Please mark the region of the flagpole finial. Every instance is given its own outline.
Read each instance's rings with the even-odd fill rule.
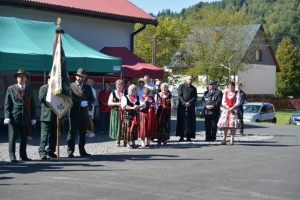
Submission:
[[[61,30],[61,25],[60,27],[61,22],[61,18],[59,17],[57,20],[57,30]]]

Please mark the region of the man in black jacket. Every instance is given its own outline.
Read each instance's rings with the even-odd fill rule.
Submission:
[[[191,141],[191,138],[195,138],[196,124],[195,110],[195,106],[197,99],[197,92],[196,88],[192,85],[194,79],[190,76],[188,76],[185,82],[178,87],[178,100],[177,115],[176,136],[180,137],[179,141],[183,141],[185,136],[187,139],[187,141]]]
[[[242,83],[243,82],[238,81],[237,83],[236,81],[236,89],[239,93],[240,97],[240,103],[238,109],[238,118],[240,123],[239,132],[242,136],[244,132],[244,128],[243,115],[244,114],[243,105],[245,102],[246,97],[246,93],[242,90],[241,91]]]
[[[202,100],[205,111],[205,125],[206,137],[205,141],[209,142],[211,141],[215,141],[216,139],[217,125],[219,119],[220,113],[220,108],[222,100],[222,95],[223,97],[222,91],[217,89],[217,82],[213,80],[210,80],[209,84],[208,89],[209,90],[204,93]]]

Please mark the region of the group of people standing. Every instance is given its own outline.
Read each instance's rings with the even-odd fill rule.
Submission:
[[[216,141],[217,128],[219,127],[224,128],[222,146],[227,144],[226,140],[229,128],[231,131],[231,137],[229,145],[233,145],[235,133],[238,123],[240,125],[239,130],[242,135],[244,129],[243,116],[243,105],[246,96],[245,92],[241,90],[242,84],[239,80],[236,84],[236,88],[234,82],[230,80],[227,84],[227,87],[224,93],[221,90],[217,89],[217,82],[213,80],[210,80],[207,91],[205,91],[202,100],[204,108],[205,122],[205,142],[212,142]],[[178,87],[178,101],[176,135],[180,137],[179,141],[184,141],[185,136],[187,141],[191,141],[191,138],[195,138],[196,120],[195,113],[195,109],[197,98],[197,93],[196,88],[192,85],[193,81],[193,77],[188,76],[185,82]]]
[[[136,139],[140,138],[141,142],[140,148],[150,147],[153,140],[157,139],[157,145],[167,145],[167,141],[170,139],[171,123],[171,110],[175,108],[173,98],[169,90],[169,85],[158,80],[155,85],[150,82],[150,78],[147,75],[143,78],[139,79],[137,85],[132,84],[127,82],[126,84],[121,80],[115,81],[116,89],[110,91],[110,82],[104,82],[105,89],[101,90],[98,96],[100,121],[102,125],[101,131],[109,132],[109,137],[115,140],[118,147],[123,146],[131,148],[136,148]],[[30,161],[26,153],[27,137],[29,135],[31,128],[36,122],[36,106],[32,88],[25,83],[30,78],[24,69],[20,69],[14,76],[18,83],[8,87],[5,100],[4,111],[5,115],[4,124],[9,125],[9,154],[11,162],[17,162],[15,154],[15,145],[18,135],[20,135],[20,159],[24,161]],[[226,144],[226,140],[228,129],[231,129],[231,136],[230,145],[234,145],[235,126],[237,119],[241,119],[241,131],[243,131],[243,119],[242,105],[245,99],[245,94],[241,89],[242,83],[237,81],[237,90],[235,90],[235,83],[229,80],[227,90],[223,93],[217,89],[217,81],[210,80],[208,88],[202,99],[205,111],[205,125],[206,137],[205,141],[216,141],[217,125],[224,128],[222,145]],[[78,146],[80,156],[92,156],[85,151],[86,134],[89,124],[93,133],[93,122],[94,104],[96,97],[96,92],[93,88],[93,80],[89,79],[85,84],[86,73],[84,69],[79,68],[75,74],[76,81],[70,84],[73,104],[69,114],[69,130],[67,140],[67,151],[69,159],[74,157],[76,135],[78,132]],[[188,142],[195,138],[196,126],[195,107],[197,100],[197,89],[192,85],[193,81],[192,76],[188,76],[183,84],[178,87],[177,119],[176,132],[176,136],[180,137],[179,141],[183,141],[185,137]],[[41,160],[45,160],[51,158],[58,158],[55,153],[56,147],[56,133],[57,125],[55,113],[50,109],[46,103],[46,97],[49,85],[46,84],[40,87],[39,94],[39,99],[41,103],[41,138],[39,152]],[[49,144],[46,150],[47,142]]]
[[[204,94],[202,100],[205,111],[205,127],[206,137],[205,141],[212,142],[216,140],[217,127],[220,127],[224,129],[223,134],[223,140],[220,145],[225,145],[227,144],[226,140],[229,128],[231,132],[231,136],[229,145],[234,145],[234,137],[236,132],[236,128],[239,128],[240,134],[243,134],[244,130],[243,115],[243,105],[245,101],[246,94],[241,88],[243,83],[239,81],[235,84],[232,80],[228,81],[226,90],[223,94],[221,90],[217,89],[217,82],[212,79],[209,83],[208,90]],[[240,127],[237,127],[239,123]]]
[[[110,128],[109,135],[111,138],[116,140],[116,144],[118,147],[123,146],[131,148],[136,148],[136,141],[139,137],[141,140],[141,148],[151,147],[151,140],[157,139],[158,145],[166,145],[167,141],[170,137],[171,115],[171,109],[174,108],[173,96],[168,91],[168,84],[157,81],[156,84],[157,90],[147,79],[150,77],[146,76],[140,79],[139,78],[137,86],[131,83],[126,90],[123,80],[116,80],[116,90],[112,91],[108,101],[108,105],[111,106],[112,110],[110,118]],[[120,144],[122,140],[124,144]]]
[[[9,142],[9,155],[11,162],[18,162],[15,153],[15,144],[19,135],[20,137],[20,141],[19,156],[22,161],[28,161],[32,160],[27,155],[26,149],[27,143],[27,138],[31,131],[32,126],[36,123],[36,104],[33,92],[33,88],[27,85],[26,82],[29,78],[29,76],[24,69],[20,69],[14,75],[17,81],[17,83],[8,87],[5,98],[4,111],[5,116],[4,123],[9,126],[8,130]],[[70,129],[68,133],[67,142],[67,152],[69,158],[73,158],[75,149],[75,139],[78,132],[78,144],[80,156],[92,156],[85,149],[85,140],[89,117],[89,112],[92,111],[95,98],[91,86],[85,83],[86,74],[84,69],[79,68],[75,74],[76,80],[75,82],[70,84],[70,90],[72,94],[72,100],[73,104],[69,114],[69,124]],[[57,123],[57,119],[56,115],[49,107],[46,102],[46,97],[48,90],[49,84],[41,85],[39,92],[39,99],[41,103],[41,114],[40,118],[41,124],[41,137],[39,149],[38,149],[41,160],[46,160],[50,158],[57,158],[56,152]],[[50,79],[50,72],[48,78],[48,84]],[[48,149],[46,147],[49,142]]]

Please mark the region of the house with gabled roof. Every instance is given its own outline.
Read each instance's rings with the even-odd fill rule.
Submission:
[[[259,48],[252,50],[251,54],[254,58],[246,60],[248,61],[242,60],[242,64],[250,66],[247,70],[243,71],[239,71],[236,75],[236,80],[241,80],[243,83],[243,87],[247,94],[252,95],[266,95],[271,96],[275,95],[276,83],[276,73],[280,71],[280,67],[276,59],[274,52],[271,47],[262,25],[260,24],[254,24],[250,25],[249,32],[250,30],[250,35],[252,39],[245,41],[245,46],[251,46],[255,41],[253,40],[258,40],[264,48]]]
[[[243,85],[243,90],[249,95],[258,96],[256,95],[272,96],[275,94],[276,82],[276,73],[281,71],[274,53],[264,32],[263,26],[260,24],[252,24],[254,25],[235,26],[236,30],[226,27],[226,33],[222,35],[222,40],[224,40],[222,48],[232,52],[230,58],[222,66],[222,62],[216,65],[220,65],[228,70],[224,75],[227,78],[229,74],[231,80],[238,81],[242,81]],[[206,47],[216,48],[215,44],[216,34],[219,30],[221,32],[222,27],[208,27],[204,30],[198,30],[199,38],[205,40],[209,45]],[[241,42],[239,46],[235,45],[235,39],[239,40],[232,37],[233,33],[238,29],[241,31]],[[207,90],[206,85],[200,86],[196,85],[198,94],[202,94]],[[206,76],[199,74],[198,76],[199,82],[207,82]],[[233,69],[233,65],[241,65],[240,69],[236,73],[232,73]],[[181,66],[180,60],[174,60],[176,66]],[[184,80],[179,78],[181,82],[173,84],[175,88]],[[174,80],[178,80],[178,76],[177,78],[172,79]],[[207,35],[212,37],[203,37]],[[206,35],[202,34],[206,31]],[[180,51],[176,53],[180,55]],[[172,66],[168,70],[172,70]],[[204,49],[208,51],[210,49]]]

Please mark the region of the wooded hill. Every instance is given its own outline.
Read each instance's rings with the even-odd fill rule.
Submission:
[[[254,24],[262,24],[265,30],[267,36],[272,47],[275,53],[277,49],[278,45],[283,38],[290,38],[294,47],[300,52],[300,0],[223,0],[209,3],[205,2],[201,2],[191,7],[186,9],[182,9],[180,13],[173,12],[169,9],[159,12],[156,17],[165,15],[169,15],[175,17],[185,17],[185,13],[190,9],[194,7],[199,8],[209,5],[213,5],[220,9],[230,9],[234,7],[238,10],[245,9],[247,17],[249,17]]]

